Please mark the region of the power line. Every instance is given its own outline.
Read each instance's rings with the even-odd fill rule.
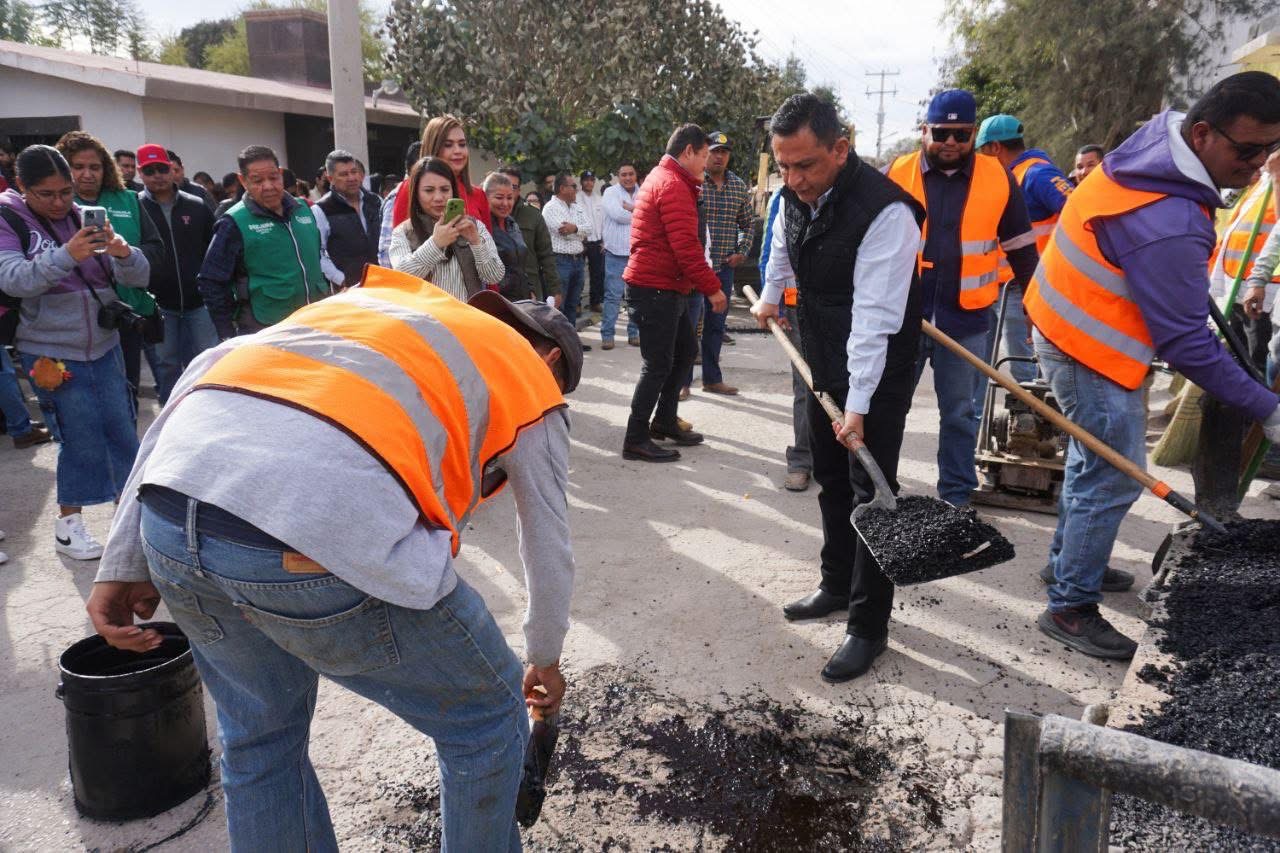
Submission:
[[[874,91],[869,86],[866,93],[868,97],[875,95],[879,95],[879,107],[876,115],[877,123],[876,152],[876,160],[880,159],[882,152],[883,131],[885,120],[885,111],[884,106],[886,94],[893,96],[897,95],[896,85],[893,90],[885,90],[885,78],[889,76],[898,76],[900,71],[890,71],[882,69],[878,72],[867,72],[866,77],[880,77],[879,89]]]

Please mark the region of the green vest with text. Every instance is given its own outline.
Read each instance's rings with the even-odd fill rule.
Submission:
[[[320,269],[321,238],[317,226],[308,206],[299,200],[290,212],[287,222],[273,217],[254,214],[242,200],[227,211],[239,229],[244,245],[244,265],[248,279],[249,304],[254,318],[261,324],[274,325],[300,307],[329,295],[329,286]]]
[[[91,203],[76,198],[76,203],[82,206],[100,206],[106,210],[108,221],[115,233],[123,238],[131,246],[141,248],[141,210],[137,194],[127,189],[120,190],[103,190],[96,201]],[[141,316],[150,316],[156,312],[156,304],[153,297],[144,288],[116,287],[117,296]]]

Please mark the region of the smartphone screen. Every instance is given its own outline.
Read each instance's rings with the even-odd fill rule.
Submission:
[[[88,206],[81,208],[82,226],[96,228],[100,230],[104,228],[107,222],[107,213],[104,207],[97,206]],[[93,236],[90,241],[96,244],[102,244],[103,248],[95,248],[94,252],[100,254],[106,251],[105,245],[107,241],[107,236],[104,232]]]

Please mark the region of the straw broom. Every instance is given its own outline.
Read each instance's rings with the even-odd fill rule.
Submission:
[[[1151,461],[1155,464],[1166,466],[1175,466],[1189,463],[1194,457],[1198,446],[1202,415],[1200,401],[1204,393],[1202,389],[1186,380],[1177,401],[1170,422],[1151,453]],[[1269,184],[1266,189],[1253,224],[1237,273],[1223,303],[1223,314],[1230,317],[1251,256],[1255,240],[1260,230],[1275,185]]]

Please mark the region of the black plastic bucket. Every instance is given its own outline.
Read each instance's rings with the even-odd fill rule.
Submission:
[[[175,624],[158,622],[143,626],[158,630],[164,638],[159,648],[144,654],[115,649],[99,636],[87,637],[68,648],[59,658],[61,681],[55,693],[65,705],[70,769],[76,807],[82,815],[96,819],[120,821],[153,816],[175,806],[207,787],[210,774],[210,752],[207,741],[202,688],[187,639]]]

